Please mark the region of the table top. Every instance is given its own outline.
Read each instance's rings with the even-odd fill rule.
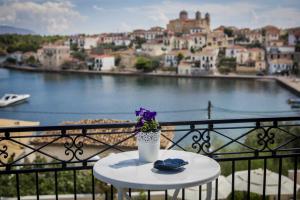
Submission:
[[[220,165],[214,160],[206,156],[190,152],[171,150],[160,150],[159,155],[159,159],[162,160],[169,158],[179,158],[189,162],[189,164],[185,165],[183,170],[181,171],[170,172],[160,171],[153,168],[153,163],[144,163],[139,161],[138,156],[138,151],[130,151],[111,155],[102,159],[95,163],[93,169],[95,177],[100,180],[113,185],[118,188],[130,188],[134,189],[157,190],[177,189],[205,184],[215,180],[220,174]]]

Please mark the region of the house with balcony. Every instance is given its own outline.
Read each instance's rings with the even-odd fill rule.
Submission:
[[[227,47],[225,53],[225,57],[230,58],[235,58],[237,63],[236,70],[239,72],[257,72],[264,71],[266,70],[265,53],[264,49],[258,48],[248,48],[241,46],[235,45],[233,46]]]
[[[266,26],[263,28],[264,34],[264,40],[265,46],[270,46],[270,42],[273,41],[279,40],[280,38],[280,29],[274,26]]]
[[[263,36],[260,30],[253,30],[251,31],[246,33],[245,36],[245,37],[249,42],[250,43],[255,44],[253,43],[258,43],[262,44],[263,42]]]
[[[164,66],[169,67],[177,67],[178,63],[178,57],[177,57],[179,52],[177,51],[171,51],[167,53],[164,56]]]
[[[91,56],[93,59],[93,64],[91,69],[97,71],[110,71],[114,69],[115,67],[115,60],[114,56],[102,54],[98,55],[92,54]]]
[[[44,46],[38,50],[37,55],[39,61],[42,65],[45,68],[54,70],[56,69],[60,69],[60,66],[65,62],[71,59],[69,46],[59,45],[46,45]]]
[[[219,49],[215,48],[209,48],[207,47],[200,51],[194,53],[190,53],[189,55],[190,59],[194,64],[194,67],[198,67],[200,70],[205,71],[215,71],[216,69],[216,63],[219,51]]]
[[[269,59],[268,65],[269,63],[269,73],[272,74],[289,73],[287,74],[291,73],[292,69],[293,69],[293,65],[294,63],[292,59],[285,58],[281,58],[277,59],[278,58],[270,60]]]
[[[213,73],[216,69],[216,62],[219,50],[220,49],[212,48],[206,48],[201,51],[198,51],[194,53],[190,53],[190,52],[186,53],[185,58],[185,59],[181,61],[178,65],[178,74],[183,75],[205,75]]]

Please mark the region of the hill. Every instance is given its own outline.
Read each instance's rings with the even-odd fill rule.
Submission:
[[[3,34],[17,34],[24,35],[29,34],[33,34],[35,33],[31,30],[26,29],[22,28],[15,27],[3,25],[0,25],[0,35]]]

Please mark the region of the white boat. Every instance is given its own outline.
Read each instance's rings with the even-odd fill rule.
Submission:
[[[300,104],[300,99],[299,98],[297,99],[288,99],[288,103],[291,104]]]
[[[4,107],[18,102],[23,101],[29,98],[31,96],[28,94],[5,94],[0,100],[0,107]]]

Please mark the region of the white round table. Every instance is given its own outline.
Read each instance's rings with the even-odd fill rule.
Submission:
[[[153,168],[153,163],[144,163],[139,161],[138,156],[138,151],[130,151],[111,155],[96,162],[93,168],[95,178],[112,185],[118,189],[118,200],[123,200],[124,192],[125,188],[152,190],[160,190],[175,189],[173,199],[177,199],[177,196],[181,188],[191,187],[200,185],[207,184],[207,199],[211,199],[212,187],[212,183],[220,174],[220,165],[214,160],[206,156],[190,152],[171,150],[160,150],[159,155],[159,159],[162,160],[169,158],[179,158],[188,162],[190,164],[185,165],[183,170],[179,172],[171,172],[159,171]]]

